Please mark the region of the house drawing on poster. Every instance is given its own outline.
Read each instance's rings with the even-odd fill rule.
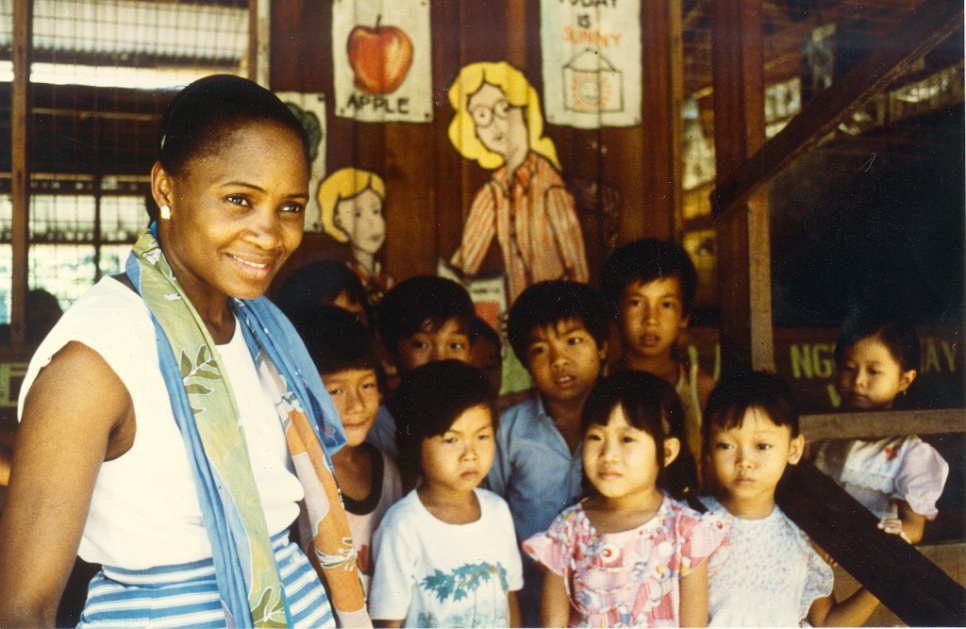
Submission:
[[[609,59],[596,49],[588,47],[570,59],[563,67],[563,83],[565,108],[572,111],[584,113],[601,113],[620,112],[624,111],[623,75]]]

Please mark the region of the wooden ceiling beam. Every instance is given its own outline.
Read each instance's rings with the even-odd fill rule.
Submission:
[[[842,116],[854,110],[891,83],[912,63],[962,26],[965,8],[960,0],[928,0],[906,21],[898,25],[884,40],[891,43],[887,46],[881,46],[865,57],[830,87],[819,95],[778,134],[729,174],[725,175],[711,195],[711,203],[716,216],[723,216],[740,209],[759,187],[769,182],[835,128]]]

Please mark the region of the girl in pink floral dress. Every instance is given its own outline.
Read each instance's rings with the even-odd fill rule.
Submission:
[[[677,499],[693,488],[693,462],[686,447],[682,405],[672,386],[650,373],[627,371],[602,380],[587,397],[582,418],[584,475],[588,497],[563,511],[546,531],[524,541],[523,549],[546,568],[541,614],[542,626],[643,626],[656,627],[701,626],[707,625],[707,558],[725,543],[730,517],[698,512]]]

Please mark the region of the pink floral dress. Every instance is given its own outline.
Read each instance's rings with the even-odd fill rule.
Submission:
[[[638,527],[627,531],[606,534],[597,532],[580,503],[566,509],[553,521],[548,531],[532,536],[523,543],[523,549],[535,560],[564,578],[572,608],[570,627],[630,626],[679,627],[680,579],[705,562],[720,546],[725,545],[731,517],[721,513],[702,514],[666,496],[655,517]]]

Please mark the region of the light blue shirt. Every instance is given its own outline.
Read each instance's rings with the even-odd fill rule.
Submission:
[[[502,412],[496,439],[496,450],[493,465],[488,475],[489,488],[506,500],[509,505],[518,541],[523,541],[534,534],[545,531],[561,510],[574,502],[581,495],[582,455],[580,445],[572,454],[564,438],[547,412],[539,395],[533,397]],[[519,594],[524,616],[524,626],[537,626],[542,573],[528,556],[524,556],[524,590]]]
[[[391,457],[394,461],[398,461],[398,448],[396,444],[396,424],[394,418],[384,404],[379,406],[373,425],[366,437],[365,441],[378,448]]]

